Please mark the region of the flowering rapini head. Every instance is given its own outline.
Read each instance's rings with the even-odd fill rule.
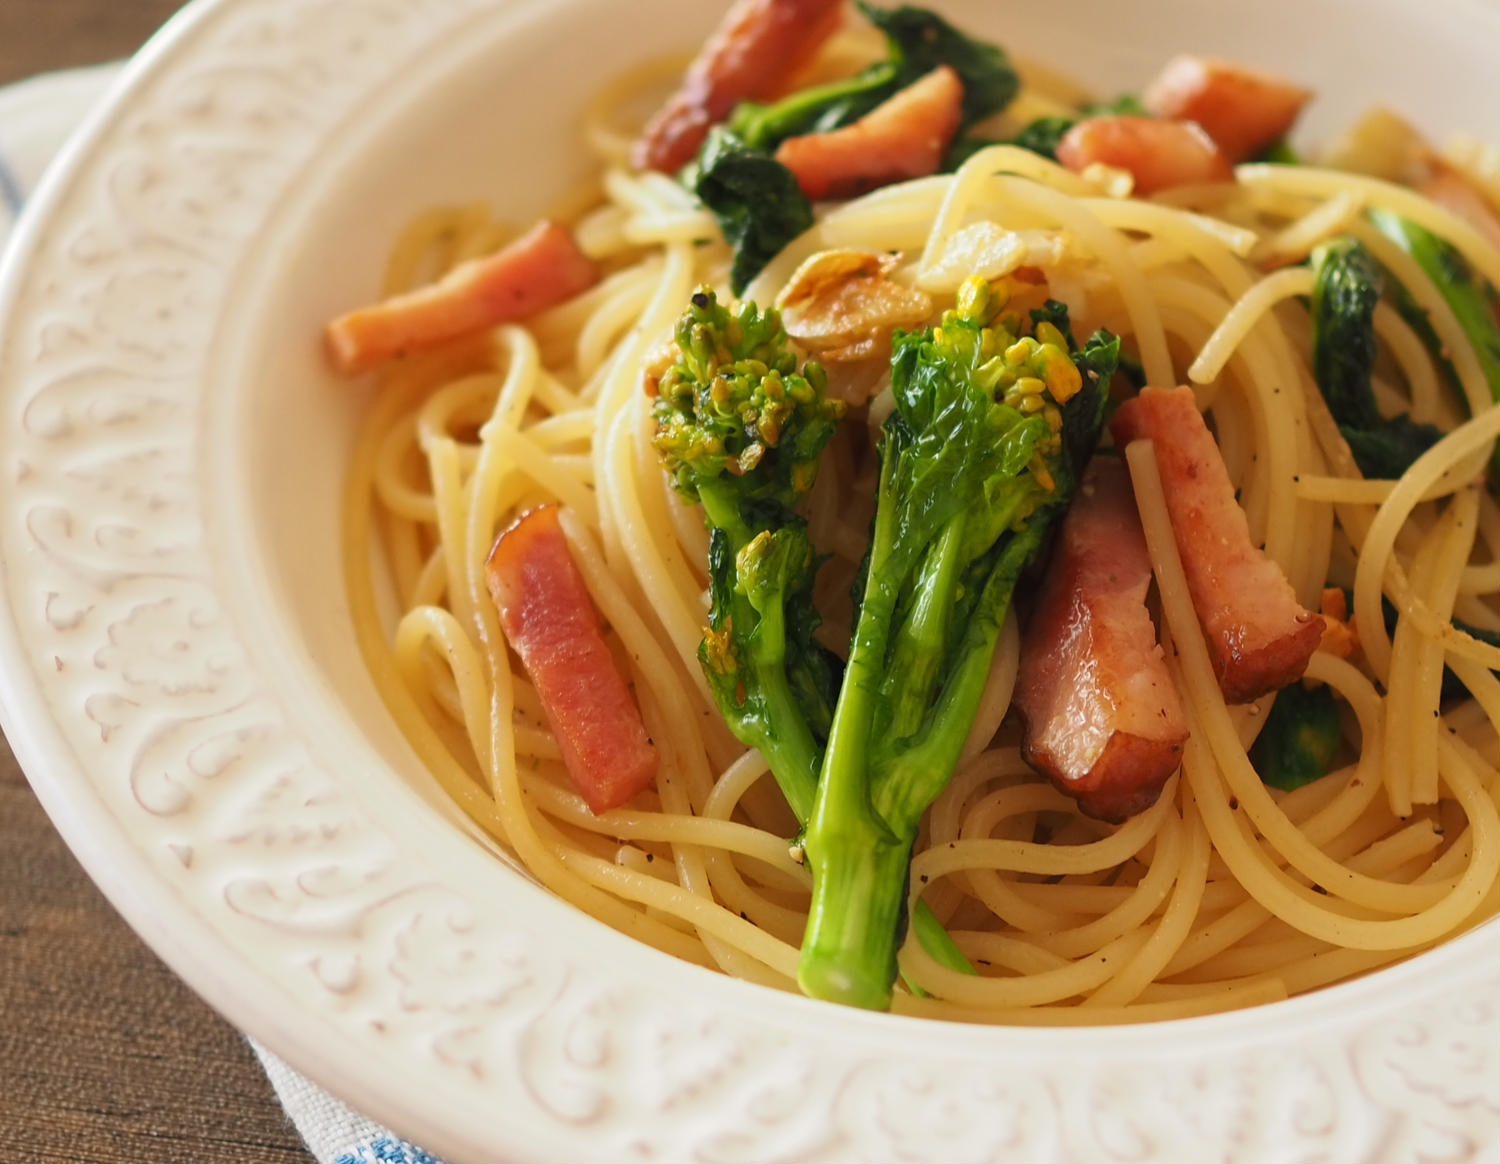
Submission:
[[[979,276],[971,276],[959,288],[954,309],[945,313],[932,339],[946,354],[971,368],[971,382],[996,400],[1027,416],[1041,414],[1054,435],[1061,431],[1062,419],[1059,408],[1082,388],[1082,377],[1070,354],[1067,340],[1055,325],[1044,320],[1035,325],[1031,336],[1016,335],[1020,325],[1017,315],[1001,315],[1010,294],[1005,282],[992,283]],[[1056,447],[1046,447],[1041,451],[1054,452]]]
[[[945,312],[931,334],[928,359],[942,362],[990,400],[1027,419],[1035,418],[1045,423],[1045,433],[1030,446],[1031,470],[1037,484],[1048,494],[1056,487],[1051,461],[1062,449],[1063,405],[1082,389],[1082,376],[1071,355],[1067,339],[1056,325],[1045,320],[1035,323],[1032,335],[1018,335],[1023,323],[1017,313],[1003,313],[1010,297],[1007,281],[992,283],[980,276],[972,276],[959,287],[954,308]]]
[[[701,287],[676,325],[675,335],[679,358],[657,383],[654,444],[677,489],[691,500],[698,500],[703,481],[728,475],[742,479],[745,495],[792,506],[813,484],[819,454],[847,409],[843,402],[825,397],[826,378],[820,365],[809,361],[799,371],[776,309],[761,311],[750,301],[731,314],[708,287]]]

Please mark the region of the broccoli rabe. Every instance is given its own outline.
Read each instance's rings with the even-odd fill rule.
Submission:
[[[678,492],[702,505],[710,531],[711,612],[699,656],[718,708],[738,740],[760,749],[794,812],[803,820],[811,808],[816,772],[836,687],[835,666],[813,637],[820,622],[810,596],[817,566],[803,523],[790,508],[813,486],[820,454],[845,411],[843,403],[825,397],[823,368],[810,361],[799,370],[777,312],[746,304],[731,314],[708,288],[700,288],[676,326],[677,361],[659,380],[654,408],[656,449]]]
[[[974,716],[1014,587],[1070,498],[1078,475],[1102,428],[1108,385],[1118,359],[1119,341],[1098,332],[1080,352],[1071,351],[1062,328],[1045,319],[1026,337],[1015,314],[1000,318],[1005,301],[984,279],[972,278],[936,328],[895,337],[890,381],[897,407],[883,427],[876,511],[854,635],[804,844],[815,885],[799,971],[799,985],[813,996],[871,1008],[888,1006],[905,919],[908,866],[920,816],[951,776]]]
[[[820,621],[811,593],[819,561],[792,506],[814,485],[819,455],[846,409],[842,402],[825,397],[822,367],[809,361],[799,371],[777,312],[747,303],[731,314],[707,287],[700,288],[675,329],[678,358],[656,385],[654,446],[676,489],[688,500],[701,503],[710,532],[709,565],[711,609],[698,656],[716,704],[736,739],[761,751],[799,824],[807,822],[837,690],[839,662],[813,638]],[[973,970],[930,911],[923,909],[916,922],[925,948],[944,964],[961,971]]]
[[[747,503],[788,510],[807,493],[815,481],[819,455],[845,413],[846,405],[826,396],[823,367],[810,361],[799,370],[777,311],[746,303],[733,313],[720,304],[711,288],[701,287],[675,328],[678,358],[656,384],[654,444],[680,493],[694,501],[702,501],[713,525],[733,529]],[[741,535],[735,550],[749,538]]]

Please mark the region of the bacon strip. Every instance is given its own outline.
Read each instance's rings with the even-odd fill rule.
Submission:
[[[507,638],[521,659],[541,701],[571,779],[595,815],[619,806],[655,781],[659,759],[628,686],[601,633],[599,618],[567,544],[554,504],[532,510],[499,536],[487,560],[487,582]]]
[[[648,123],[631,151],[631,164],[637,168],[673,173],[694,157],[711,127],[724,120],[739,101],[766,100],[778,96],[788,81],[808,61],[843,21],[842,0],[738,0],[689,66],[678,89]]]
[[[1015,701],[1025,721],[1022,756],[1093,817],[1117,823],[1151,806],[1179,762],[1189,730],[1145,601],[1153,573],[1125,466],[1118,458],[1097,455],[1089,465],[1078,494],[1066,516],[1023,641]]]
[[[959,76],[950,66],[941,65],[892,96],[858,120],[839,129],[785,139],[774,156],[793,173],[803,193],[811,199],[850,198],[886,184],[935,173],[961,119],[964,90]]]
[[[1188,55],[1173,57],[1148,87],[1142,103],[1158,117],[1195,122],[1208,134],[1231,162],[1238,163],[1257,154],[1286,135],[1313,92],[1275,76],[1226,61]]]
[[[1195,610],[1206,636],[1221,690],[1229,703],[1248,702],[1300,678],[1323,633],[1323,617],[1302,608],[1280,567],[1251,543],[1247,519],[1238,504],[1220,452],[1197,407],[1191,388],[1147,388],[1117,409],[1110,425],[1116,446],[1123,448],[1134,440],[1153,440],[1171,521]]]
[[[335,365],[344,375],[365,371],[391,358],[432,348],[455,338],[503,323],[523,319],[569,298],[592,286],[599,278],[596,265],[581,252],[567,229],[545,220],[527,233],[492,255],[459,265],[439,282],[348,313],[329,323],[325,331],[326,346]]]
[[[1222,151],[1202,129],[1193,123],[1126,115],[1107,115],[1083,119],[1066,132],[1056,147],[1057,160],[1069,169],[1081,173],[1096,163],[1128,171],[1134,177],[1134,192],[1144,196],[1172,186],[1231,181],[1234,170]]]
[[[1480,233],[1491,245],[1500,251],[1500,220],[1492,210],[1488,202],[1460,171],[1437,155],[1432,155],[1428,161],[1430,172],[1417,186],[1420,193],[1454,213]]]

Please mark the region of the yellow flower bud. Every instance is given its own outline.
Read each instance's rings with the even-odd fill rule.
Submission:
[[[1049,348],[1049,357],[1046,362],[1044,375],[1046,384],[1054,399],[1063,404],[1082,389],[1082,377],[1073,361],[1060,350]]]
[[[1052,323],[1044,320],[1036,324],[1034,331],[1036,340],[1041,344],[1054,346],[1065,351],[1067,350],[1067,343],[1061,331]]]
[[[1004,354],[1007,364],[1013,367],[1021,367],[1029,361],[1037,349],[1036,341],[1029,337],[1023,337],[1007,348]]]

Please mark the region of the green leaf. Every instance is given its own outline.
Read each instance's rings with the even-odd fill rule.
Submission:
[[[965,88],[960,130],[1007,107],[1019,90],[1019,78],[1001,47],[968,37],[931,10],[911,6],[883,9],[859,0],[858,7],[887,36],[889,52],[896,68],[892,93],[945,63],[956,71]]]
[[[1377,348],[1373,319],[1382,289],[1382,269],[1360,242],[1342,235],[1314,249],[1311,259],[1317,277],[1310,303],[1313,327],[1313,367],[1315,380],[1363,475],[1373,478],[1398,478],[1413,461],[1441,438],[1441,432],[1432,425],[1414,422],[1407,414],[1385,419],[1378,410],[1371,379]]]
[[[1135,116],[1153,116],[1136,94],[1124,93],[1107,102],[1088,104],[1083,109],[1083,117],[1116,115]]]
[[[1074,352],[1074,362],[1082,375],[1083,389],[1062,406],[1063,424],[1062,435],[1066,466],[1074,482],[1081,478],[1084,468],[1096,449],[1099,435],[1112,408],[1110,388],[1115,373],[1122,365],[1120,337],[1098,328],[1086,341],[1082,349]],[[1071,333],[1059,325],[1066,335]]]
[[[1383,420],[1369,430],[1341,424],[1340,429],[1362,474],[1371,479],[1395,479],[1400,477],[1414,461],[1434,445],[1443,435],[1435,426],[1412,421],[1408,414],[1400,414]]]
[[[1289,165],[1302,165],[1302,160],[1285,139],[1280,139],[1268,146],[1256,157],[1252,160],[1263,163]]]
[[[1049,298],[1044,303],[1042,307],[1032,309],[1029,314],[1034,327],[1043,322],[1049,323],[1056,327],[1068,343],[1070,350],[1077,351],[1077,344],[1071,326],[1069,308],[1065,303]]]
[[[1309,688],[1298,682],[1280,690],[1264,727],[1251,749],[1251,759],[1264,784],[1289,791],[1315,781],[1328,773],[1337,754],[1340,742],[1340,726],[1336,699],[1329,687],[1322,685]]]
[[[1342,236],[1318,247],[1311,258],[1317,276],[1311,300],[1315,379],[1336,422],[1358,429],[1374,429],[1381,422],[1370,381],[1377,348],[1373,324],[1374,311],[1381,294],[1379,269],[1367,250],[1353,238]]]
[[[730,274],[731,290],[740,295],[756,274],[789,243],[813,225],[812,205],[801,191],[792,172],[763,151],[751,148],[724,127],[716,127],[708,136],[699,157],[693,181],[694,192],[715,217],[734,254]]]
[[[1047,116],[1033,120],[1024,127],[1010,143],[1055,161],[1057,145],[1065,134],[1077,123],[1077,119],[1069,116]]]

